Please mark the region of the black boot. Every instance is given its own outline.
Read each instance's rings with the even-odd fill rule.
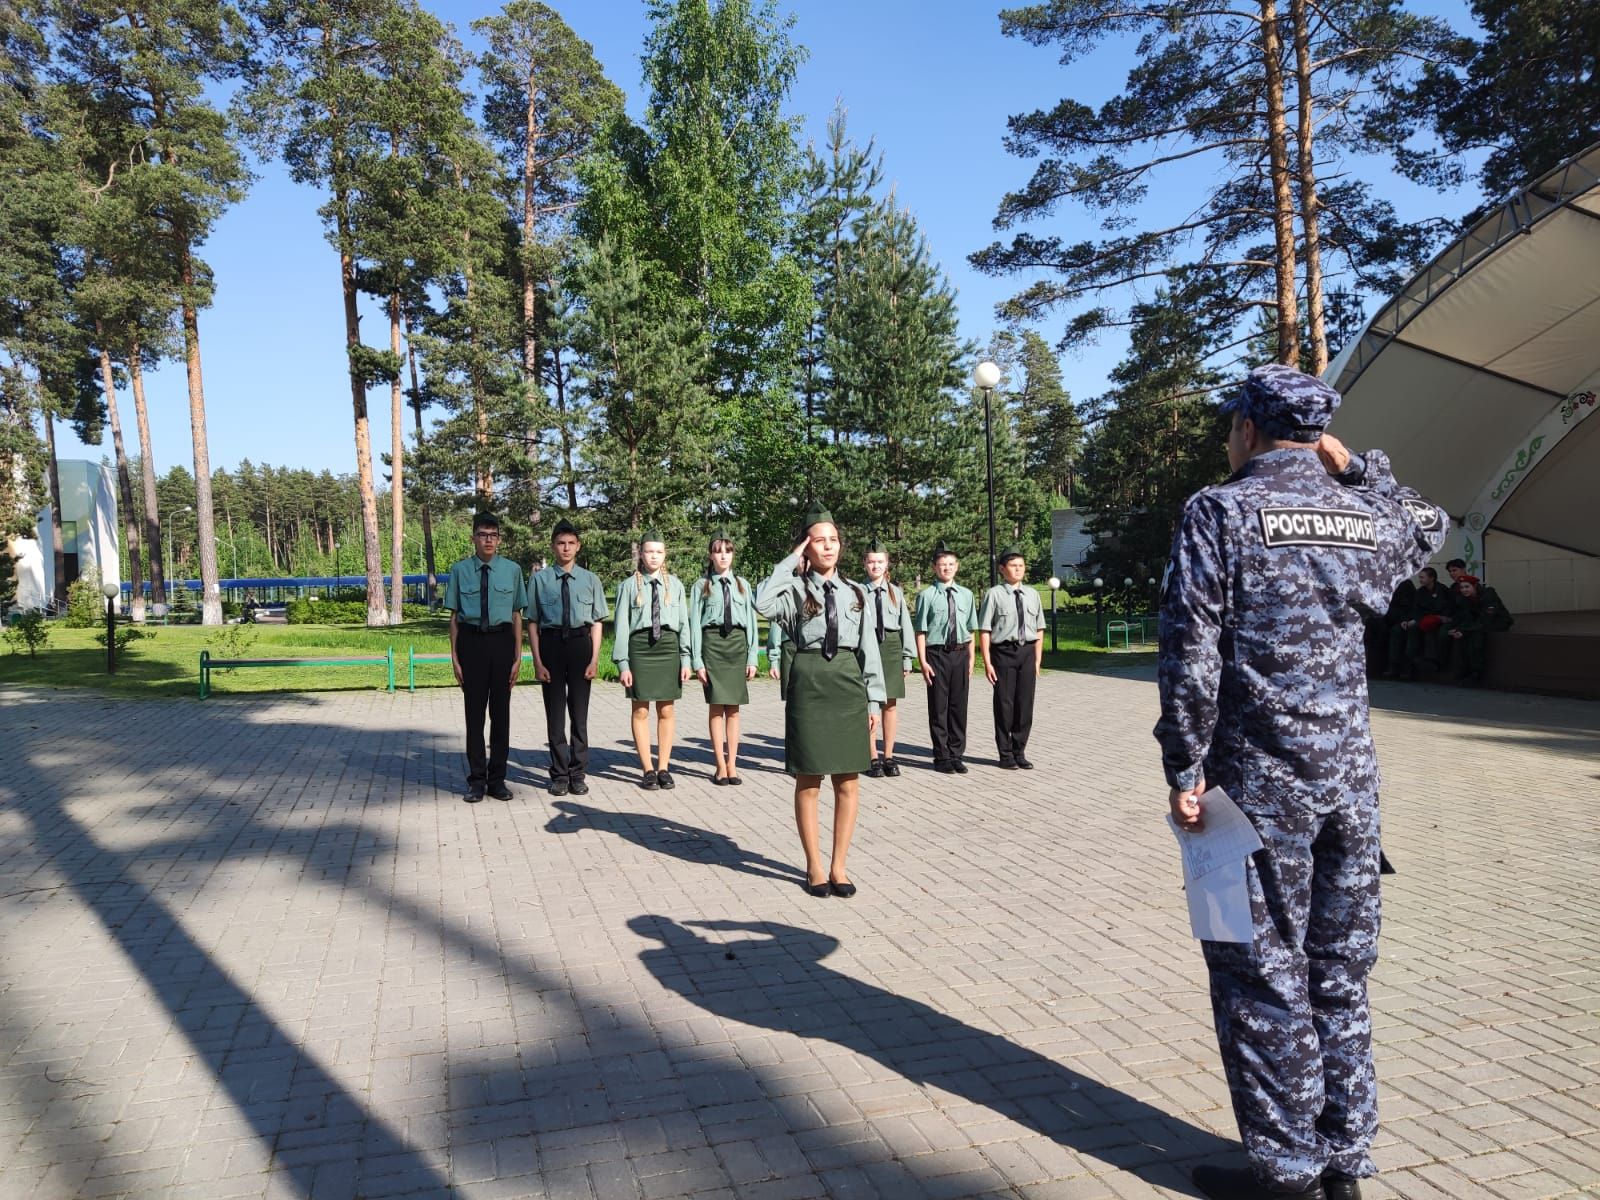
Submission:
[[[1358,1179],[1338,1174],[1330,1170],[1323,1173],[1322,1180],[1324,1193],[1328,1200],[1361,1200],[1361,1193]]]
[[[1261,1182],[1249,1168],[1215,1166],[1207,1164],[1196,1167],[1193,1173],[1193,1182],[1211,1200],[1328,1200],[1320,1179],[1302,1188],[1288,1189]]]

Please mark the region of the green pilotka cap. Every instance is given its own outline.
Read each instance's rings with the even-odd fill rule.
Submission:
[[[661,535],[658,529],[651,528],[646,530],[640,535],[639,544],[641,547],[647,543],[653,542],[665,545],[665,540]]]
[[[880,538],[874,537],[868,543],[865,549],[864,553],[868,554],[879,553],[887,555],[889,552],[889,548]]]
[[[561,518],[554,526],[551,533],[552,542],[562,535],[569,534],[575,537],[579,536],[578,529],[567,518]]]
[[[708,550],[718,542],[726,542],[730,544],[734,544],[735,540],[731,532],[726,525],[718,525],[712,533],[708,546]]]
[[[1014,558],[1026,558],[1026,556],[1021,548],[1015,544],[1010,544],[1004,548],[1002,552],[998,555],[997,564],[1003,564]]]
[[[936,542],[931,555],[932,559],[936,560],[941,557],[947,555],[956,556],[955,550],[951,548],[945,540],[941,538]]]
[[[818,502],[814,502],[808,507],[803,520],[803,528],[807,530],[820,523],[836,524],[831,512]]]

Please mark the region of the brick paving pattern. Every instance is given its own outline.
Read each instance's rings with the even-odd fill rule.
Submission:
[[[736,1198],[1005,1196],[1047,1200],[1191,1195],[1186,1168],[1201,1157],[1237,1154],[1198,949],[1189,938],[1153,738],[1155,685],[1138,671],[1044,679],[1030,775],[991,767],[987,687],[973,686],[974,773],[960,780],[928,772],[921,688],[904,705],[906,775],[864,783],[850,901],[803,894],[775,687],[762,680],[746,713],[745,787],[712,788],[699,697],[682,701],[675,792],[639,791],[618,688],[597,691],[593,792],[555,801],[542,789],[542,710],[533,687],[514,697],[512,803],[462,804],[458,698],[445,691],[134,702],[77,693],[0,693],[0,1197],[178,1197]],[[1369,1197],[1526,1199],[1600,1193],[1600,705],[1397,685],[1376,690],[1387,851],[1401,872],[1385,881],[1385,939],[1375,986],[1383,1124]]]

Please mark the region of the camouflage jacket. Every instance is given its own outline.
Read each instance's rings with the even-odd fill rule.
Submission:
[[[1399,581],[1418,571],[1441,546],[1449,525],[1445,512],[1395,481],[1386,456],[1378,450],[1353,458],[1346,474],[1335,480],[1309,450],[1283,449],[1257,456],[1222,484],[1201,490],[1184,506],[1162,590],[1159,667],[1161,717],[1155,729],[1169,785],[1189,789],[1202,777],[1244,804],[1286,798],[1328,812],[1346,795],[1376,794],[1379,780],[1369,727],[1363,648],[1363,617],[1384,612]]]

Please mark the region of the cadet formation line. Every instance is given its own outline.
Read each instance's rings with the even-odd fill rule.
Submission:
[[[1380,913],[1379,777],[1369,724],[1363,645],[1365,621],[1385,611],[1399,583],[1419,571],[1442,546],[1449,520],[1441,509],[1397,483],[1381,450],[1355,456],[1325,430],[1341,399],[1331,387],[1286,365],[1255,369],[1227,402],[1229,480],[1196,493],[1183,510],[1161,591],[1159,740],[1172,820],[1182,835],[1204,829],[1207,788],[1225,791],[1252,822],[1264,845],[1246,863],[1253,934],[1247,942],[1203,941],[1221,1053],[1248,1165],[1201,1164],[1193,1181],[1212,1200],[1359,1200],[1378,1120],[1366,980],[1376,960]],[[811,896],[855,896],[847,865],[861,776],[896,777],[897,708],[915,657],[926,683],[935,769],[966,775],[966,713],[976,648],[983,649],[1001,767],[1024,770],[1042,647],[1043,609],[1015,547],[1000,556],[1001,582],[979,604],[957,580],[958,558],[942,542],[933,553],[934,581],[912,600],[892,580],[885,546],[867,545],[859,582],[840,571],[844,545],[830,513],[813,506],[792,551],[758,588],[733,571],[736,546],[724,528],[711,535],[703,571],[688,585],[667,568],[667,546],[655,530],[641,535],[638,562],[608,605],[599,578],[575,564],[582,540],[566,520],[552,530],[553,562],[525,582],[518,566],[498,557],[499,525],[487,514],[474,521],[474,555],[452,566],[446,591],[454,672],[465,694],[469,801],[511,798],[505,783],[510,692],[519,675],[523,620],[546,710],[552,795],[588,792],[588,698],[598,664],[602,623],[615,613],[614,657],[632,705],[632,729],[645,789],[671,789],[676,700],[693,675],[706,697],[717,785],[738,787],[739,718],[758,664],[757,616],[770,621],[769,650],[785,706],[785,755]],[[830,857],[821,855],[818,808],[823,777],[831,777],[835,804]]]

